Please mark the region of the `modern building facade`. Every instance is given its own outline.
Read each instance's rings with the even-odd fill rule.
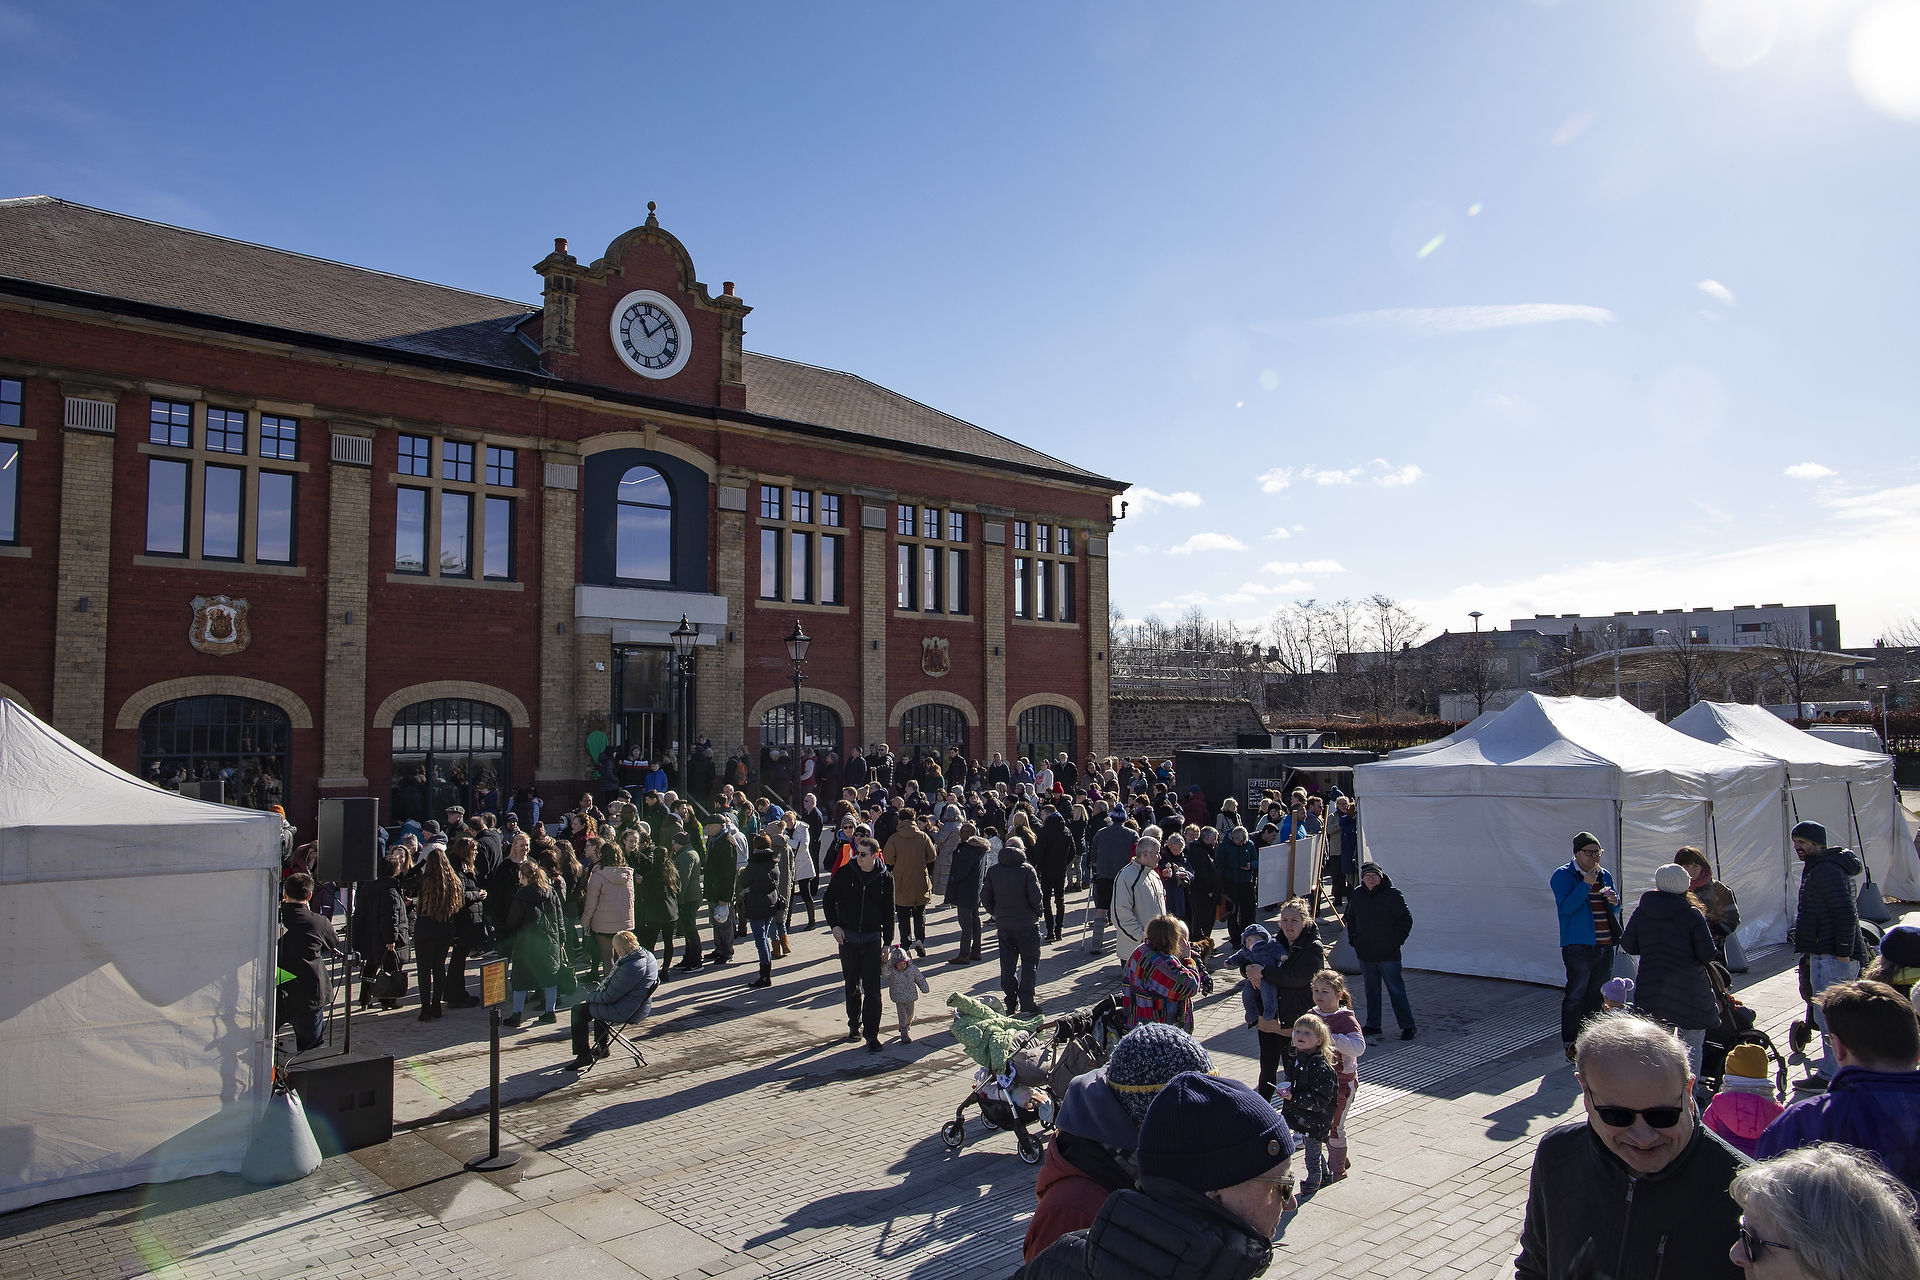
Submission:
[[[1639,647],[1661,643],[1657,633],[1664,630],[1673,638],[1685,637],[1688,643],[1723,645],[1785,645],[1837,652],[1841,649],[1840,626],[1835,605],[1788,606],[1777,604],[1741,605],[1724,611],[1711,608],[1626,610],[1609,615],[1543,614],[1510,622],[1515,631],[1530,629],[1545,635],[1569,639],[1577,632],[1588,638],[1611,627],[1617,631],[1619,647]]]
[[[243,803],[283,803],[304,824],[321,796],[377,795],[390,818],[527,785],[554,799],[578,793],[602,741],[658,760],[690,738],[710,738],[719,752],[793,740],[794,684],[783,641],[799,622],[812,638],[802,695],[804,741],[829,750],[888,740],[900,749],[957,747],[970,754],[1107,748],[1107,545],[1114,495],[1126,487],[852,376],[745,351],[746,302],[698,282],[689,252],[650,215],[585,263],[561,239],[539,263],[544,305],[535,307],[34,196],[0,202],[0,586],[13,618],[0,643],[0,690],[116,764],[163,784],[221,776]],[[684,706],[669,643],[684,617],[699,635]]]

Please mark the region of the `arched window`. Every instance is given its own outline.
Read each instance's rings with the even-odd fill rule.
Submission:
[[[949,748],[957,748],[963,756],[968,755],[969,727],[964,713],[957,708],[941,704],[923,704],[902,712],[900,723],[900,743],[903,754],[914,758],[931,752],[944,760]]]
[[[288,775],[290,722],[286,712],[270,703],[239,697],[213,696],[177,700],[156,705],[145,713],[139,725],[139,774],[154,784],[176,792],[182,782],[225,781],[228,803],[261,809],[284,803],[284,782]]]
[[[841,718],[831,707],[815,703],[803,703],[801,712],[802,744],[818,751],[840,751],[843,729]],[[764,711],[760,726],[761,743],[766,746],[789,747],[793,745],[793,709],[791,705],[779,705]]]
[[[1071,758],[1076,752],[1075,724],[1071,712],[1062,708],[1045,705],[1032,707],[1020,713],[1017,722],[1017,753],[1034,762],[1036,769],[1041,758],[1052,760],[1064,751]]]
[[[511,785],[511,720],[502,708],[466,699],[436,699],[413,704],[393,717],[391,816],[392,822],[444,820],[447,808],[458,805],[470,815],[487,808],[499,813],[508,798]]]
[[[616,576],[623,579],[669,582],[673,579],[673,494],[661,472],[649,466],[636,466],[627,470],[619,481],[616,505]]]

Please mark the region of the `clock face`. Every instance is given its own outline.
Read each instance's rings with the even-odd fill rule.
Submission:
[[[621,300],[612,316],[611,335],[617,353],[630,368],[645,377],[656,379],[671,377],[684,367],[689,353],[687,326],[684,315],[673,301],[655,291],[645,290],[630,294]]]

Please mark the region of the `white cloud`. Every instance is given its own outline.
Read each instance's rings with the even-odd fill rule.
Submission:
[[[1380,331],[1420,336],[1438,336],[1492,329],[1571,321],[1605,325],[1618,319],[1609,309],[1582,304],[1512,304],[1508,305],[1474,305],[1436,308],[1397,308],[1329,317],[1314,322],[1315,327]]]
[[[1168,554],[1180,555],[1208,551],[1244,551],[1248,549],[1244,543],[1229,535],[1211,532],[1194,534],[1186,542],[1170,548]]]
[[[1732,292],[1724,285],[1712,279],[1698,281],[1696,287],[1703,292],[1730,307],[1737,306],[1737,302]]]
[[[1202,498],[1197,493],[1190,491],[1163,493],[1148,487],[1136,485],[1123,494],[1123,498],[1129,501],[1138,513],[1144,514],[1158,507],[1194,508],[1202,505]]]
[[[1340,573],[1345,572],[1344,567],[1334,560],[1324,559],[1307,562],[1299,567],[1307,572],[1322,573]]]
[[[1279,574],[1296,574],[1302,572],[1310,572],[1321,574],[1345,572],[1344,566],[1329,558],[1302,563],[1291,561],[1283,562],[1279,561],[1269,562],[1262,566],[1261,572]]]
[[[1373,483],[1389,487],[1398,487],[1412,485],[1425,474],[1417,465],[1408,464],[1385,475],[1375,477]]]
[[[1810,461],[1786,467],[1782,473],[1789,478],[1802,479],[1818,479],[1836,474],[1834,470]]]
[[[1275,561],[1262,565],[1262,572],[1281,574],[1299,573],[1301,566],[1298,562],[1283,562]]]
[[[1279,467],[1268,470],[1256,478],[1263,492],[1270,494],[1278,493],[1290,486],[1293,473],[1292,467]]]
[[[1356,478],[1363,473],[1364,468],[1356,467],[1346,470],[1326,470],[1318,468],[1311,463],[1301,469],[1301,478],[1314,480],[1319,486],[1352,485]]]
[[[1288,539],[1291,535],[1285,526],[1276,526],[1269,534],[1265,535],[1266,540],[1284,539]]]

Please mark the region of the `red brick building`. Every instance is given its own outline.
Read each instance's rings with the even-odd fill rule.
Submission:
[[[687,250],[650,215],[587,265],[559,242],[534,268],[546,282],[540,308],[37,197],[0,202],[0,587],[11,621],[0,641],[0,690],[118,765],[163,783],[224,776],[244,803],[282,802],[303,826],[321,795],[379,795],[384,818],[431,811],[487,785],[576,795],[600,738],[659,759],[679,748],[684,714],[718,752],[791,740],[793,685],[783,640],[799,621],[814,641],[805,668],[803,731],[821,747],[958,745],[970,754],[1106,750],[1107,542],[1116,483],[851,376],[743,351],[745,301],[699,283]],[[685,618],[700,635],[683,705],[669,637]]]

